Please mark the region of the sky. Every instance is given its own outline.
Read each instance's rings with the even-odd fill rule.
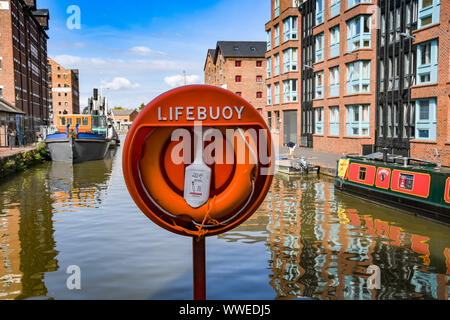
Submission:
[[[49,56],[66,68],[80,69],[80,101],[82,109],[86,105],[94,87],[100,88],[108,98],[110,107],[138,108],[142,103],[146,104],[159,95],[173,88],[184,84],[183,71],[186,71],[188,84],[204,83],[203,68],[208,48],[215,48],[217,41],[266,41],[264,25],[270,20],[270,0],[191,0],[187,1],[119,0],[37,0],[37,8],[48,8],[50,12],[48,51]]]

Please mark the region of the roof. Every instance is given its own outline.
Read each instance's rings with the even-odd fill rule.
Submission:
[[[217,41],[217,47],[215,51],[215,56],[214,61],[216,62],[219,51],[226,58],[265,58],[265,54],[267,49],[267,42],[263,41]]]
[[[5,112],[16,114],[25,114],[25,113],[11,104],[4,100],[5,99],[0,98],[0,111]]]
[[[134,112],[138,112],[134,109],[117,109],[112,111],[115,117],[116,116],[129,116]]]

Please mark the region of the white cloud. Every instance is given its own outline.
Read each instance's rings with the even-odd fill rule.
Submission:
[[[164,82],[168,85],[173,88],[177,87],[182,86],[185,84],[185,76],[183,75],[175,75],[173,76],[169,76],[164,78]],[[187,85],[199,83],[201,78],[197,75],[186,75],[186,83]]]
[[[137,56],[148,57],[159,57],[164,56],[167,54],[166,53],[159,51],[155,51],[145,46],[137,46],[128,50],[128,54]]]
[[[115,91],[123,89],[132,89],[140,87],[140,84],[136,83],[132,83],[131,81],[126,78],[122,77],[116,77],[110,82],[108,82],[102,81],[102,85],[106,88],[110,89]]]

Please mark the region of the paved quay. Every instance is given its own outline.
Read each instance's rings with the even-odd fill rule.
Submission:
[[[298,160],[303,157],[307,160],[307,162],[313,165],[319,165],[321,168],[321,173],[324,174],[329,175],[334,177],[336,175],[336,171],[337,163],[342,156],[341,154],[337,154],[320,152],[316,152],[309,148],[296,148],[294,155],[294,160]],[[280,151],[279,156],[284,157],[291,159],[289,156],[289,148],[285,147],[280,147]]]
[[[29,146],[28,146],[20,148],[11,148],[13,149],[7,148],[0,148],[0,159],[9,158],[16,155],[20,154],[24,152],[35,150],[38,147],[37,146],[31,145]]]

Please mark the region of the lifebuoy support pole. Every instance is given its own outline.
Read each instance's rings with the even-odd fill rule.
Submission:
[[[193,237],[193,292],[194,300],[199,301],[206,300],[206,248],[205,237]]]

